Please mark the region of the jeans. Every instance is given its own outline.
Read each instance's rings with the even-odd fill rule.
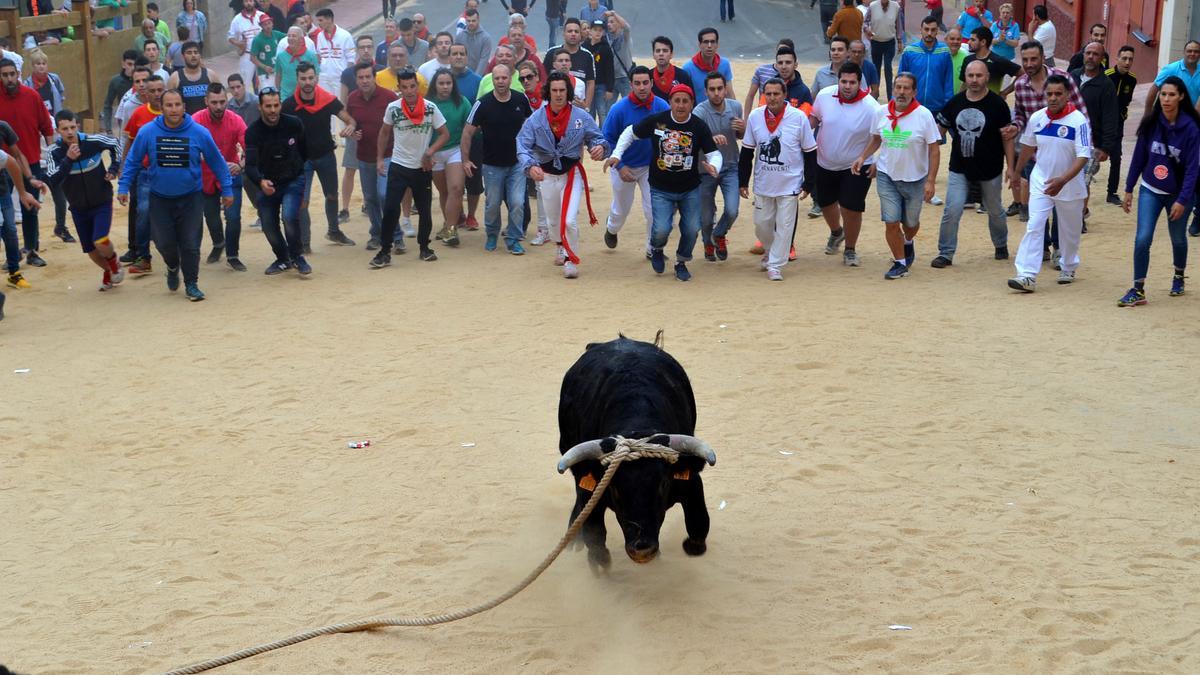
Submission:
[[[152,236],[150,201],[151,196],[148,173],[144,171],[138,175],[137,184],[138,208],[136,223],[136,239],[137,245],[135,249],[136,256],[148,260],[152,259],[150,247]]]
[[[561,17],[547,17],[547,20],[549,28],[549,35],[547,45],[550,46],[558,44],[556,40],[557,32],[564,24],[564,18],[560,16]]]
[[[21,256],[15,221],[15,214],[9,192],[5,191],[0,197],[0,231],[5,249],[6,269],[10,274],[19,271]]]
[[[598,124],[602,127],[605,119],[615,100],[616,97],[614,93],[614,100],[606,100],[605,93],[610,91],[607,85],[596,84],[594,90],[594,95],[588,112],[598,119]]]
[[[614,88],[615,96],[612,104],[631,93],[631,85],[629,79],[625,77],[619,76],[614,80]],[[611,105],[609,107],[611,110]]]
[[[261,194],[258,204],[258,210],[263,232],[276,258],[276,262],[290,262],[303,254],[303,247],[300,223],[300,207],[305,189],[305,179],[303,175],[282,186],[277,185],[275,192],[271,195]],[[282,232],[280,223],[282,215]]]
[[[331,152],[324,156],[310,159],[305,163],[305,189],[303,201],[310,202],[314,172],[319,180],[324,194],[325,202],[324,208],[327,221],[327,232],[332,234],[340,231],[338,223],[338,197],[339,181],[336,154]],[[303,247],[311,246],[311,222],[308,208],[303,208],[300,214],[300,219]]]
[[[38,210],[30,210],[21,205],[22,219],[22,237],[26,251],[34,252],[38,250],[40,245],[39,230]],[[46,182],[44,170],[38,163],[31,163],[31,171],[33,178]],[[26,190],[41,201],[41,191],[34,188],[26,179]]]
[[[234,202],[232,206],[222,209],[220,192],[204,195],[204,216],[214,248],[223,247],[225,254],[227,258],[238,258],[241,228],[242,189],[243,179],[242,175],[232,176],[232,187],[234,195]],[[222,231],[222,214],[225,220],[224,231]]]
[[[680,235],[676,253],[677,262],[687,262],[691,260],[700,226],[700,187],[681,193],[661,191],[651,187],[651,203],[653,218],[651,245],[653,249],[664,249],[673,226],[675,211],[679,212],[679,225]]]
[[[502,220],[501,201],[508,202],[508,223],[504,237],[506,242],[510,247],[523,238],[523,230],[526,194],[526,184],[525,175],[519,164],[507,167],[483,164],[482,169],[485,186],[485,208],[484,219],[485,231],[489,239],[499,235]]]
[[[892,99],[893,61],[896,51],[896,39],[884,41],[871,40],[870,44],[872,61],[877,67],[881,76],[886,84],[887,99]]]
[[[397,230],[401,211],[401,203],[405,192],[411,190],[414,207],[418,215],[418,245],[423,252],[429,248],[432,225],[432,172],[419,169],[412,169],[390,162],[388,169],[385,198],[382,217],[381,252],[390,253]]]
[[[885,223],[901,223],[904,227],[915,228],[920,224],[920,215],[924,201],[924,180],[910,181],[893,180],[888,174],[881,171],[877,173],[876,188],[881,207],[881,220]]]
[[[1143,281],[1147,275],[1149,266],[1150,250],[1159,216],[1164,210],[1168,212],[1177,200],[1176,196],[1158,194],[1141,185],[1138,193],[1137,218],[1134,252],[1134,281]],[[1174,267],[1178,270],[1186,269],[1188,250],[1186,227],[1191,206],[1189,202],[1183,216],[1167,223],[1172,246]]]
[[[725,237],[739,214],[739,202],[740,198],[737,166],[734,162],[732,168],[722,170],[716,178],[702,172],[699,190],[699,197],[701,209],[701,230],[703,243],[707,246],[714,245],[714,237]],[[723,212],[718,222],[716,218],[716,207],[715,196],[719,188],[722,196]]]
[[[719,0],[720,8],[720,17],[721,21],[725,21],[727,18],[731,20],[735,18],[734,5],[734,0]]]
[[[182,269],[185,284],[196,284],[198,279],[200,251],[203,229],[202,216],[203,208],[201,191],[197,191],[180,197],[166,197],[150,194],[146,202],[153,231],[155,244],[168,269]]]
[[[379,239],[382,228],[383,197],[386,193],[386,177],[378,175],[376,163],[372,161],[360,161],[358,167],[360,187],[369,222],[369,237],[373,240]],[[403,236],[403,231],[397,230],[396,244],[399,246]]]
[[[952,260],[956,250],[959,224],[967,196],[968,180],[963,173],[949,172],[945,204],[940,226],[938,243],[939,255]],[[992,179],[978,182],[981,189],[983,203],[987,211],[989,231],[994,248],[1007,247],[1007,224],[1005,211],[1002,202],[1003,172]]]

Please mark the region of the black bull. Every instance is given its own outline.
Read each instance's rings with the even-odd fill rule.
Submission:
[[[582,527],[580,536],[588,550],[588,560],[593,566],[608,567],[612,560],[606,545],[605,510],[612,509],[623,532],[627,555],[640,564],[654,559],[659,551],[659,533],[667,510],[677,503],[683,507],[687,535],[682,547],[689,556],[703,555],[710,524],[700,474],[706,463],[715,463],[715,456],[707,445],[692,436],[696,423],[696,407],[690,381],[681,365],[657,345],[623,338],[604,343],[591,344],[564,376],[559,403],[560,452],[565,454],[559,466],[560,472],[569,466],[574,476],[576,499],[569,523],[580,513],[605,469],[597,458],[615,447],[614,435],[632,439],[652,437],[652,442],[682,451],[675,465],[658,458],[624,462],[612,479],[604,496]]]

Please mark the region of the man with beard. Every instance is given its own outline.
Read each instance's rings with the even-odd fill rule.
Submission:
[[[206,260],[207,265],[219,262],[223,252],[227,257],[227,264],[236,271],[246,271],[245,265],[240,261],[239,252],[243,179],[241,151],[246,145],[245,137],[247,126],[242,118],[227,111],[228,95],[221,82],[214,82],[208,86],[205,109],[192,114],[193,121],[210,132],[225,161],[230,176],[233,193],[232,205],[222,208],[217,177],[206,167],[202,167],[204,217],[212,242],[212,249]],[[221,224],[222,215],[225,219],[224,231]]]
[[[44,171],[41,166],[41,143],[52,144],[54,140],[54,131],[50,116],[39,94],[33,89],[20,84],[20,74],[14,62],[8,59],[0,59],[0,83],[4,91],[0,94],[0,120],[8,123],[17,135],[19,149],[28,163],[32,177],[26,179],[25,190],[37,196],[43,188]],[[38,209],[22,204],[22,236],[27,264],[42,268],[46,263],[38,253],[40,247]]]
[[[590,108],[594,94],[596,75],[594,55],[587,49],[582,47],[583,37],[581,22],[577,19],[571,18],[565,21],[563,28],[563,43],[547,50],[543,60],[544,67],[547,72],[554,70],[555,56],[560,52],[565,52],[571,56],[570,74],[574,77],[585,82],[585,95],[583,101],[575,101],[575,105],[582,107],[586,110]]]
[[[265,271],[265,275],[277,275],[293,267],[302,275],[311,274],[311,267],[304,258],[299,213],[305,190],[304,169],[307,160],[306,135],[302,122],[296,116],[283,114],[279,91],[268,87],[259,93],[260,119],[251,125],[246,134],[245,170],[247,178],[257,186],[262,195],[257,204],[264,235],[269,243],[276,259]]]
[[[214,83],[220,84],[220,79],[218,75],[206,67],[202,65],[200,45],[192,40],[183,44],[182,51],[184,62],[184,68],[175,71],[166,82],[166,89],[178,89],[184,97],[185,109],[190,116],[206,108],[206,100],[209,84]]]

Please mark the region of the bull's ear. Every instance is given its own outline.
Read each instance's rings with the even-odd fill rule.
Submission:
[[[670,436],[665,434],[659,434],[651,437],[648,441],[650,443],[670,447]]]
[[[657,331],[654,342],[655,347],[662,351],[665,343],[664,332],[664,328]]]

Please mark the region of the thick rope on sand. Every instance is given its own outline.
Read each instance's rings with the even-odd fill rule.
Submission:
[[[623,462],[645,458],[662,459],[675,464],[680,453],[661,445],[648,443],[648,439],[629,439],[614,437],[617,442],[615,449],[601,458],[602,463],[608,467],[584,507],[554,548],[533,571],[506,592],[484,603],[449,613],[422,617],[374,618],[328,625],[272,642],[244,649],[227,655],[169,671],[166,675],[188,675],[205,671],[325,635],[353,632],[391,626],[429,626],[453,622],[488,611],[510,599],[526,588],[544,572],[575,537],[600,500],[613,476]]]

